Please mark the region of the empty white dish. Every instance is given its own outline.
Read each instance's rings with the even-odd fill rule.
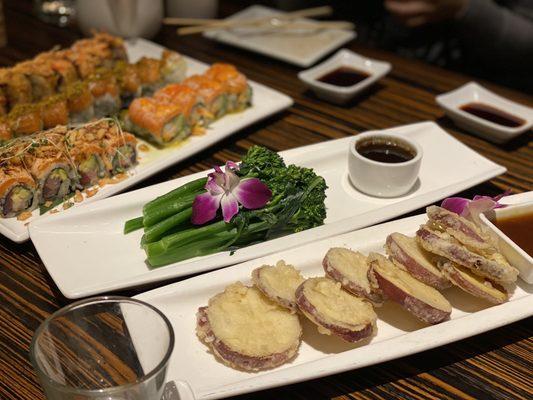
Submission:
[[[317,96],[331,102],[339,104],[345,103],[354,97],[354,96],[372,85],[387,74],[391,68],[391,63],[380,61],[368,58],[346,49],[341,49],[331,57],[313,68],[302,71],[298,74],[298,78],[302,81],[315,92]],[[336,70],[341,67],[347,67],[369,74],[367,78],[351,86],[339,86],[319,81],[320,78],[327,74]]]
[[[448,116],[459,126],[479,136],[495,143],[504,143],[531,129],[533,125],[533,109],[522,105],[495,94],[475,82],[470,82],[454,90],[436,97],[436,101],[445,111]],[[461,107],[470,103],[481,103],[490,106],[524,120],[523,124],[517,127],[507,127],[474,115],[462,110]]]

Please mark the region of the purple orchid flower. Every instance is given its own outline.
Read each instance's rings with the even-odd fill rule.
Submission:
[[[497,196],[493,197],[477,195],[471,200],[465,198],[455,197],[451,197],[443,200],[441,207],[458,214],[477,223],[480,223],[479,216],[482,213],[493,209],[505,207],[505,205],[499,203],[499,200],[511,192],[507,191],[506,192]]]
[[[219,166],[214,167],[215,172],[208,174],[208,180],[205,186],[206,193],[196,196],[192,206],[192,223],[196,225],[201,225],[215,218],[217,211],[221,207],[224,221],[229,222],[239,211],[239,204],[248,209],[256,209],[264,207],[271,198],[272,193],[268,187],[257,178],[247,178],[241,179],[233,172],[239,170],[239,166],[235,162],[227,161],[224,172]]]

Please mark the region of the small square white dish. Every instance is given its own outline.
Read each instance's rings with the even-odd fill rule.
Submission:
[[[496,226],[495,221],[502,218],[508,218],[524,216],[533,213],[533,192],[528,192],[523,194],[525,202],[518,204],[492,210],[480,215],[481,220],[490,230],[497,241],[499,250],[509,261],[513,265],[520,271],[520,277],[529,284],[533,283],[533,257],[520,247],[508,236]]]
[[[348,42],[356,37],[356,33],[352,31],[336,29],[313,30],[301,29],[288,31],[260,28],[246,28],[227,30],[211,31],[204,33],[205,37],[281,60],[304,68],[312,65],[329,53]],[[270,16],[274,17],[284,14],[282,11],[259,5],[253,5],[227,18],[231,20],[261,18]],[[296,21],[314,21],[307,19],[299,19]]]
[[[339,104],[345,103],[386,75],[391,70],[391,63],[376,60],[365,57],[346,49],[341,49],[331,57],[318,65],[310,69],[302,71],[298,74],[298,78],[302,81],[315,92],[317,96],[331,102]],[[341,67],[353,68],[359,71],[367,73],[369,77],[351,86],[339,86],[319,81],[319,79],[328,73],[332,72]]]
[[[469,82],[459,88],[436,97],[436,101],[445,111],[448,116],[459,126],[479,136],[495,143],[504,143],[531,129],[533,125],[533,109],[522,105],[497,95],[475,82]],[[517,127],[507,127],[473,115],[459,108],[469,103],[481,103],[503,111],[524,120],[524,124]]]

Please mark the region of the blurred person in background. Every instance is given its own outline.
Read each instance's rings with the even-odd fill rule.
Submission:
[[[306,7],[319,4],[331,4],[335,9],[336,19],[350,19],[356,22],[360,41],[369,45],[393,51],[407,57],[418,58],[440,66],[465,72],[475,76],[509,86],[525,92],[533,93],[533,0],[381,0],[331,1],[308,1],[288,0],[292,7]],[[279,5],[285,1],[279,0]]]

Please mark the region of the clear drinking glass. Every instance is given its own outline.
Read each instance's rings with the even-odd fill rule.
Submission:
[[[79,301],[61,309],[47,318],[35,332],[30,349],[30,358],[49,400],[160,400],[163,394],[168,363],[174,346],[174,335],[170,322],[158,309],[144,302],[126,297],[106,296]]]

